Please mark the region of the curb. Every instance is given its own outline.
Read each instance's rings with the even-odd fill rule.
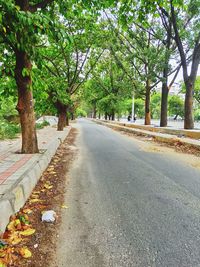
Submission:
[[[200,139],[200,130],[194,130],[176,129],[172,129],[165,127],[158,127],[150,125],[144,125],[132,124],[124,122],[120,122],[112,121],[112,123],[108,122],[110,121],[101,120],[101,122],[102,122],[114,125],[122,126],[127,127],[133,129],[138,129],[146,131],[155,132],[165,134],[177,135],[180,136],[193,139]],[[93,119],[93,121],[98,122],[98,120]]]
[[[123,126],[106,122],[99,121],[93,120],[95,123],[106,126],[113,129],[120,131],[122,131],[134,134],[141,136],[148,137],[146,136],[151,137],[155,140],[159,142],[161,142],[176,145],[177,143],[186,145],[191,148],[194,148],[200,150],[200,142],[196,140],[191,140],[191,141],[185,138],[185,140],[174,135],[170,134],[165,134],[156,132],[152,132],[145,130]]]
[[[41,154],[35,154],[33,160],[31,159],[33,161],[31,165],[27,167],[27,168],[23,173],[19,175],[16,181],[7,189],[2,197],[0,197],[0,209],[1,213],[0,224],[0,232],[4,232],[5,229],[9,221],[10,216],[15,213],[18,212],[21,207],[23,207],[29,196],[36,185],[42,174],[48,166],[52,158],[55,154],[57,149],[60,145],[65,139],[68,135],[70,133],[71,127],[63,132],[59,132],[59,136],[49,144],[46,150]]]

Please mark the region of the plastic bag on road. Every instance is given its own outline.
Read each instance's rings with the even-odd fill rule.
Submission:
[[[55,211],[51,210],[47,211],[45,211],[42,215],[42,221],[45,222],[54,222],[55,221],[57,216]]]

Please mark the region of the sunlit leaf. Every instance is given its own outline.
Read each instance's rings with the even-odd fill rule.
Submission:
[[[20,231],[20,234],[23,236],[29,236],[35,233],[35,229],[29,228],[31,229],[23,230],[25,231]]]
[[[31,251],[26,247],[24,247],[20,249],[20,255],[24,258],[30,258],[32,255]]]

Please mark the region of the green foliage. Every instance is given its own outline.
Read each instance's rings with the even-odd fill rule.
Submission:
[[[18,133],[20,133],[20,126],[16,124],[8,122],[8,121],[1,119],[0,120],[0,137],[1,141],[3,139],[11,139],[16,138]]]
[[[75,112],[76,117],[86,117],[87,116],[87,112],[83,109],[81,108],[77,108]]]
[[[49,122],[44,120],[42,123],[36,123],[36,129],[41,129],[45,127],[45,126],[49,126],[50,125]]]
[[[11,119],[17,116],[18,114],[17,110],[16,109],[16,100],[14,96],[10,96],[6,98],[5,99],[2,95],[0,98],[0,117],[2,117],[6,119]]]
[[[196,109],[194,113],[194,117],[195,121],[200,121],[200,108],[199,108],[197,109]]]
[[[200,77],[199,75],[196,79],[194,87],[194,97],[196,101],[200,104]]]
[[[183,99],[179,96],[178,95],[174,95],[174,96],[169,97],[169,115],[174,117],[175,119],[178,116],[183,117],[184,115],[184,103]]]
[[[135,99],[134,104],[135,108],[134,106],[135,112],[135,116],[138,118],[144,118],[145,114],[144,101],[143,99],[139,98],[137,99]]]
[[[0,86],[0,115],[3,124],[2,129],[7,128],[5,119],[9,119],[18,114],[15,108],[17,102],[16,87],[14,82],[15,58],[15,52],[25,52],[32,63],[32,69],[23,67],[21,74],[23,78],[30,77],[32,81],[35,104],[35,109],[37,116],[48,114],[57,115],[58,104],[66,105],[70,111],[76,109],[76,116],[86,116],[87,108],[102,113],[121,115],[126,112],[131,113],[132,103],[131,97],[134,90],[135,100],[135,114],[139,117],[144,117],[144,103],[145,89],[148,81],[151,90],[160,82],[168,82],[162,77],[164,69],[169,73],[172,69],[169,60],[175,56],[179,61],[176,48],[171,40],[170,46],[166,48],[167,38],[167,25],[171,19],[170,2],[165,0],[149,1],[151,0],[127,1],[123,0],[117,1],[112,0],[100,1],[94,0],[80,1],[76,0],[68,1],[55,0],[45,8],[33,9],[40,1],[28,1],[30,10],[22,10],[24,1],[0,0]],[[190,55],[199,36],[200,26],[199,18],[200,4],[198,0],[189,1],[173,0],[172,2],[175,9],[176,18],[181,40],[184,42],[184,46]],[[178,115],[183,116],[183,101],[178,97],[174,96],[169,99],[169,115]],[[153,118],[159,118],[161,94],[153,94],[151,101],[151,111]],[[200,77],[198,77],[195,84],[194,97],[200,104]],[[102,8],[109,12],[113,12],[117,17],[109,15],[107,19],[101,10]],[[76,95],[84,101],[86,108],[80,107]],[[162,13],[163,9],[168,12],[168,16]],[[188,18],[187,26],[189,30],[184,26]],[[164,20],[166,28],[161,24]],[[175,31],[171,28],[173,37]]]
[[[154,93],[151,97],[151,115],[153,119],[159,119],[160,115],[160,111],[161,109],[160,105],[161,101],[161,94],[159,93]]]

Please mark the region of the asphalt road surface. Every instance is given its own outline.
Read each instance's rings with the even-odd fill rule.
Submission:
[[[164,154],[142,151],[134,139],[107,128],[86,120],[80,120],[76,125],[79,132],[77,139],[78,157],[74,162],[69,178],[68,188],[66,194],[66,202],[69,208],[63,211],[63,222],[60,230],[56,260],[53,266],[78,267],[105,267],[109,266],[118,267],[136,266],[141,267],[156,266],[167,267],[195,267],[200,266],[200,170],[183,163],[177,156],[171,157]]]

